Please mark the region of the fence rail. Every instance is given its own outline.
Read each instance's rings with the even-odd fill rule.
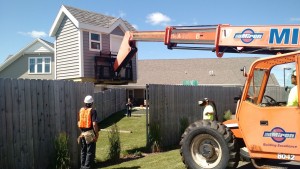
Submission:
[[[72,168],[79,168],[79,162],[80,152],[77,140],[79,133],[77,126],[77,112],[83,105],[83,99],[87,94],[95,96],[95,106],[98,112],[100,121],[117,111],[122,110],[125,106],[126,98],[124,90],[119,89],[101,92],[94,94],[94,84],[90,83],[78,83],[71,81],[40,80],[6,79],[0,79],[0,166],[5,169],[12,168],[49,168],[54,154],[54,140],[60,132],[65,132],[69,138],[69,148]]]

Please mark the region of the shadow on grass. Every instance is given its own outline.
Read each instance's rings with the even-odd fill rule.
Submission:
[[[142,154],[147,153],[148,149],[147,147],[138,147],[140,148],[136,148],[129,150],[125,151],[129,154],[117,160],[111,160],[101,161],[97,161],[95,165],[96,168],[101,168],[110,166],[120,164],[124,162],[126,162],[139,159],[144,157],[146,157]],[[139,166],[133,166],[131,167],[123,167],[113,168],[116,169],[133,169],[142,168]]]
[[[101,128],[101,129],[106,128],[111,126],[115,123],[119,122],[121,119],[125,117],[126,110],[122,110],[124,111],[120,111],[116,113],[115,113],[99,123],[99,124]]]
[[[101,168],[110,166],[120,164],[124,162],[126,162],[142,158],[145,156],[136,156],[132,157],[120,158],[119,160],[111,161],[113,160],[109,160],[98,162],[100,161],[96,162],[95,167],[97,168]],[[122,167],[116,168],[114,169],[119,169],[123,168],[125,169],[125,168],[129,169],[133,169],[142,168],[139,166],[134,166],[130,167]]]
[[[130,154],[135,154],[140,152],[141,153],[150,153],[150,148],[146,147],[137,147],[139,148],[135,148],[130,150],[126,150],[127,153]]]
[[[142,167],[138,166],[134,166],[132,167],[123,167],[113,168],[116,169],[137,169]]]
[[[125,108],[124,110],[117,112],[105,119],[99,123],[99,124],[102,130],[103,129],[111,126],[115,123],[118,123],[119,121],[125,117],[126,117],[126,109]],[[142,112],[139,110],[132,110],[132,114],[134,114],[134,112]]]

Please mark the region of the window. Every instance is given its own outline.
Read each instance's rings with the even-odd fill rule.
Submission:
[[[49,57],[30,57],[28,61],[29,65],[28,63],[28,73],[31,74],[50,74],[51,72],[51,58]]]
[[[253,75],[251,78],[251,83],[249,87],[248,92],[247,100],[253,103],[262,107],[279,106],[287,106],[288,96],[294,84],[291,79],[292,70],[295,70],[295,63],[286,63],[284,64],[280,64],[268,69],[255,68]]]
[[[90,33],[90,50],[95,51],[100,51],[101,49],[101,35],[99,34],[94,33]]]
[[[255,104],[259,104],[257,100],[262,86],[261,86],[267,70],[259,69],[255,69],[253,75],[252,80],[251,78],[251,83],[248,90],[248,96],[247,100]]]
[[[121,43],[123,39],[123,37],[121,36],[114,35],[110,35],[110,49],[112,53],[117,54],[121,45]]]

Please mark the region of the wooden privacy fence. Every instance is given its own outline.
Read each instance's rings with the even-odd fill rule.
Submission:
[[[125,107],[123,105],[126,100],[123,90],[110,91],[97,93],[94,95],[94,83],[81,83],[70,81],[36,80],[10,79],[0,79],[0,168],[6,169],[13,168],[34,168],[38,169],[43,168],[49,168],[53,163],[54,145],[54,141],[58,134],[64,132],[69,138],[69,149],[72,168],[79,168],[80,149],[77,143],[77,138],[80,133],[77,127],[77,114],[79,110],[83,105],[84,97],[89,94],[95,96],[95,104],[99,112],[100,118],[104,118]],[[118,104],[112,102],[114,101],[118,102]],[[117,105],[119,107],[112,108]]]
[[[170,85],[156,85],[152,84],[148,86],[149,104],[149,124],[158,124],[160,129],[161,137],[161,142],[163,146],[169,146],[178,145],[181,137],[180,128],[184,126],[180,126],[180,120],[187,119],[189,123],[191,123],[202,118],[203,107],[198,106],[198,101],[206,97],[212,100],[216,103],[217,111],[220,119],[223,113],[227,110],[229,110],[233,113],[235,113],[236,105],[233,98],[241,95],[241,86],[224,87],[220,86],[192,86]],[[283,89],[279,87],[269,87],[266,93],[273,93],[271,96],[282,99],[279,93],[283,92]]]
[[[94,106],[96,108],[98,117],[98,120],[102,121],[103,120],[108,117],[114,113],[122,110],[126,108],[126,89],[110,89],[108,90],[103,91],[95,93],[94,94],[95,103]]]

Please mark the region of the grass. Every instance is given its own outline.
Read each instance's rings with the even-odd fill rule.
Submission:
[[[120,132],[121,150],[121,159],[117,162],[113,163],[107,160],[107,157],[109,152],[108,131],[100,131],[96,149],[96,158],[97,162],[96,167],[103,169],[135,169],[139,168],[156,169],[181,169],[185,168],[181,160],[180,154],[178,149],[175,149],[159,153],[149,153],[150,148],[149,150],[146,146],[146,121],[145,110],[133,110],[132,117],[127,117],[124,115],[125,111],[117,113],[100,123],[100,129],[109,129],[115,122],[118,127]],[[132,131],[132,133],[122,132],[123,131]]]

